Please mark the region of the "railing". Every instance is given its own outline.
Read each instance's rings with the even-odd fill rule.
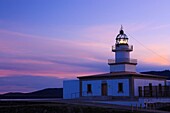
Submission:
[[[114,59],[108,59],[108,64],[121,63],[132,63],[137,64],[137,59],[133,59],[125,58],[121,58],[117,59],[116,60]]]
[[[151,86],[153,87],[148,86],[144,86],[144,87],[143,91],[142,89],[139,89],[139,97],[170,97],[170,86]]]
[[[123,46],[115,45],[113,46],[112,47],[112,51],[114,51],[119,50],[117,51],[122,50],[126,50],[124,51],[128,50],[126,51],[132,51],[133,49],[133,45],[123,45],[125,46],[121,45]]]
[[[112,64],[117,62],[113,59],[108,59],[108,64]]]

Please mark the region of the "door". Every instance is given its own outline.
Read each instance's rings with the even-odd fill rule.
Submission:
[[[103,96],[107,96],[107,83],[102,83],[101,91],[102,95]]]

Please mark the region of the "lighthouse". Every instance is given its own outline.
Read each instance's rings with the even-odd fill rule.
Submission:
[[[114,46],[112,46],[112,52],[116,54],[114,59],[110,59],[109,58],[108,63],[110,67],[110,71],[111,72],[92,75],[78,76],[76,80],[67,80],[63,82],[63,98],[66,99],[73,99],[90,100],[93,102],[98,100],[99,102],[122,105],[126,105],[131,106],[134,104],[135,106],[139,105],[141,106],[145,106],[145,102],[147,102],[148,97],[155,98],[160,97],[155,101],[153,98],[153,101],[158,102],[161,102],[160,98],[166,96],[170,96],[169,89],[168,92],[165,88],[167,78],[164,76],[153,75],[137,73],[136,71],[137,59],[131,59],[130,54],[133,50],[133,46],[128,44],[128,37],[125,33],[123,29],[123,27],[122,26],[116,38]],[[170,90],[170,86],[168,86],[169,88]]]
[[[114,46],[112,46],[112,52],[115,52],[115,59],[110,59],[109,58],[108,63],[110,67],[110,71],[111,73],[114,72],[136,72],[137,59],[131,59],[130,56],[130,52],[134,51],[133,50],[133,45],[129,45],[128,42],[128,36],[124,33],[123,29],[122,25],[119,33],[116,37],[116,42]]]

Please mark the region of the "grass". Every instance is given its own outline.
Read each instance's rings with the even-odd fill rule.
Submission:
[[[0,105],[0,113],[131,113],[129,112],[119,112],[112,109],[103,108],[97,107],[81,106],[74,105],[70,104],[66,104],[50,102],[2,102],[1,100]]]
[[[68,104],[53,102],[22,102],[24,101],[16,102],[9,102],[1,101],[0,104],[0,113],[132,113],[129,111],[120,111],[113,109],[104,108],[98,107],[84,106],[80,105]],[[132,112],[135,113],[141,113],[139,112]]]
[[[159,110],[165,111],[169,111],[170,113],[170,105],[168,106],[159,108]]]

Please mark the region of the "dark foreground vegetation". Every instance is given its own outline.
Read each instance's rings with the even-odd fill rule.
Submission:
[[[53,102],[20,102],[14,102],[1,101],[0,104],[0,113],[131,113],[131,111],[119,110],[120,111],[113,109],[104,108],[98,107],[94,107],[78,105],[70,104],[61,103]],[[143,112],[135,111],[132,113],[145,113]]]
[[[158,110],[166,111],[170,112],[170,105],[168,106],[159,108]]]
[[[75,105],[67,104],[47,102],[1,102],[0,105],[0,113],[131,113],[129,112],[119,112],[112,109],[101,108],[97,107],[80,106]]]

